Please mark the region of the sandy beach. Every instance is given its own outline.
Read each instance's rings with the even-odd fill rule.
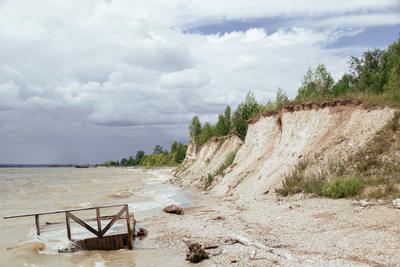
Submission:
[[[226,266],[398,266],[400,262],[400,224],[400,210],[394,208],[388,203],[377,203],[365,207],[358,205],[354,200],[337,200],[318,198],[306,198],[302,195],[298,195],[292,198],[282,199],[270,195],[249,201],[239,201],[233,198],[217,198],[206,192],[199,192],[193,202],[191,208],[187,208],[184,215],[163,214],[147,218],[140,222],[149,230],[149,238],[161,248],[173,248],[179,250],[183,258],[188,248],[183,241],[194,241],[206,246],[217,246],[217,248],[207,250],[211,258],[202,262],[207,265]]]

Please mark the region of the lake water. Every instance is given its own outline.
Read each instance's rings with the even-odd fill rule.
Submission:
[[[163,207],[172,203],[180,203],[185,206],[190,205],[193,194],[166,183],[168,176],[168,170],[154,170],[111,168],[90,168],[86,169],[70,168],[4,168],[0,170],[1,217],[9,215],[74,208],[128,203],[130,212],[133,212],[140,225],[140,219],[160,213]],[[40,237],[36,236],[34,217],[0,220],[0,266],[158,266],[190,266],[178,252],[167,249],[159,249],[147,239],[141,240],[135,240],[135,250],[101,251],[83,251],[72,253],[58,253],[58,249],[69,244],[64,224],[65,214],[40,216],[42,226],[47,222],[63,222],[56,231],[43,232]],[[105,215],[114,215],[118,208],[104,210]],[[94,218],[95,214],[93,209],[92,214],[84,213],[85,218]],[[73,226],[73,235],[79,235],[79,227]]]

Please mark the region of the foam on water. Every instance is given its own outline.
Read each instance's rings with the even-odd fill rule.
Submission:
[[[146,216],[154,214],[166,206],[172,204],[179,204],[183,206],[187,205],[190,199],[189,195],[185,195],[179,187],[163,184],[169,179],[169,175],[165,171],[151,170],[143,172],[151,176],[143,180],[143,184],[138,187],[132,188],[122,191],[117,192],[113,197],[122,197],[126,198],[135,197],[146,200],[128,202],[130,211],[135,213],[136,219],[138,214],[143,216],[147,212],[154,211]],[[70,247],[73,243],[67,239],[67,232],[64,222],[50,225],[46,225],[46,230],[42,232],[40,236],[36,236],[36,231],[33,226],[28,235],[29,241],[25,243],[36,251],[41,254],[57,254],[60,250],[64,250]],[[81,226],[71,223],[71,229],[72,235],[74,239],[82,239],[95,236]],[[126,229],[126,224],[124,220],[120,220],[115,223],[108,233],[111,234],[121,232]],[[91,202],[83,202],[77,205],[66,207],[69,208],[87,208],[93,206]],[[94,228],[98,227],[96,221],[85,221]],[[95,266],[105,266],[105,261],[98,261]],[[139,171],[136,169],[125,169],[128,171]],[[104,225],[109,221],[103,220]]]

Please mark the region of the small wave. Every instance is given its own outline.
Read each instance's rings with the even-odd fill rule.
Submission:
[[[82,202],[84,203],[80,203],[77,205],[66,206],[65,208],[68,209],[83,208],[88,208],[92,207],[92,203],[90,202]]]
[[[129,198],[133,193],[134,192],[126,191],[120,191],[122,192],[117,192],[111,195],[112,197],[119,198]]]
[[[81,262],[76,266],[81,267],[106,267],[106,263],[104,259],[99,255],[96,256],[98,257],[86,259],[82,262]]]
[[[118,192],[112,194],[111,196],[117,198],[127,198],[133,195],[134,195],[135,192],[141,192],[139,191],[143,188],[130,188],[132,189],[122,191],[118,191]]]
[[[7,248],[7,250],[18,249],[23,249],[32,250],[36,252],[41,253],[46,250],[46,244],[42,243],[44,242],[36,241],[26,241],[28,242],[24,242],[17,245],[16,246]]]

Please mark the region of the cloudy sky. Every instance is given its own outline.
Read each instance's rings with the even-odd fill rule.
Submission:
[[[167,1],[137,0],[80,1],[76,0],[0,0],[0,163],[86,163],[120,158],[141,149],[150,151],[156,143],[168,147],[173,140],[187,141],[187,124],[195,113],[203,120],[214,120],[218,112],[222,112],[226,104],[236,106],[251,89],[260,102],[273,98],[278,87],[282,88],[293,98],[307,67],[323,62],[336,79],[342,74],[350,55],[360,55],[366,48],[385,47],[400,36],[400,0],[337,0],[333,1],[305,0],[258,1],[254,0],[207,1],[171,0]]]

